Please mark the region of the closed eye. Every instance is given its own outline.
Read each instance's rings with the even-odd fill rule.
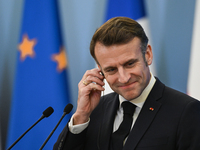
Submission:
[[[133,67],[136,63],[137,61],[138,63],[138,59],[132,59],[134,60],[130,60],[123,65],[126,67]]]
[[[107,68],[106,70],[105,68],[105,73],[110,74],[114,74],[115,73],[117,69],[115,68]]]

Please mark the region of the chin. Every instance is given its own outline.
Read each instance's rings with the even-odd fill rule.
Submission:
[[[129,101],[130,101],[138,97],[127,97],[129,98],[124,98]]]
[[[119,94],[121,95],[127,100],[129,101],[134,99],[140,96],[141,94],[141,92],[132,92],[124,94]]]

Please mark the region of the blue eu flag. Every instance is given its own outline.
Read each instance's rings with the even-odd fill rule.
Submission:
[[[35,122],[39,119],[45,109],[51,105],[54,109],[54,113],[49,118],[45,118],[23,137],[13,148],[17,150],[34,150],[39,149],[47,137],[53,129],[62,115],[64,108],[69,102],[69,89],[67,79],[67,59],[61,36],[59,20],[57,0],[26,0],[24,4],[21,33],[20,34],[20,40],[17,49],[18,53],[17,58],[16,74],[12,100],[8,135],[7,146],[8,147],[24,132]],[[44,148],[48,150],[52,149],[53,145],[56,141],[59,134],[68,121],[70,116],[64,118],[60,125],[50,140]]]

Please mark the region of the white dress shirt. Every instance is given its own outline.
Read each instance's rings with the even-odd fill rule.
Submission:
[[[133,121],[132,126],[133,127],[138,116],[146,99],[154,85],[156,80],[151,72],[151,78],[149,83],[145,89],[143,91],[140,96],[130,101],[131,102],[135,105],[137,106],[134,113],[133,117]],[[117,130],[119,127],[119,126],[123,120],[123,109],[121,105],[122,101],[128,101],[125,99],[120,95],[119,94],[119,99],[120,103],[119,108],[116,115],[114,122],[113,128],[113,132]],[[69,123],[69,130],[74,134],[78,134],[84,130],[88,125],[90,121],[90,120],[87,122],[83,124],[75,125],[73,125],[73,116],[72,116]]]

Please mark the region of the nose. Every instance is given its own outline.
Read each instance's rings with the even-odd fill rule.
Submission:
[[[127,72],[124,68],[120,68],[119,70],[118,68],[118,81],[121,83],[125,83],[123,84],[128,83],[129,80],[131,76],[129,72]]]

